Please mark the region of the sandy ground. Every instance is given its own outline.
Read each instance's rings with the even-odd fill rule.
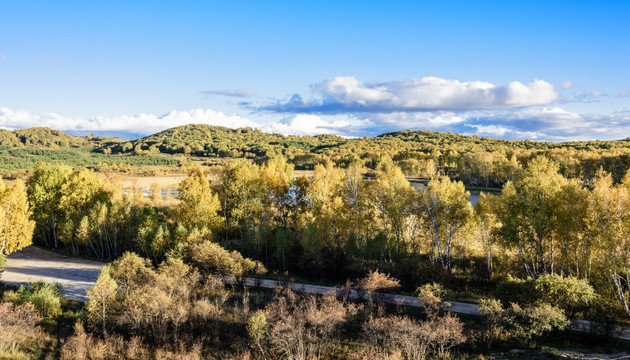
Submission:
[[[101,268],[105,265],[104,263],[82,259],[72,258],[65,256],[33,246],[30,246],[22,250],[9,255],[7,264],[1,277],[1,281],[14,285],[26,284],[38,281],[51,282],[58,282],[62,287],[67,298],[80,301],[86,301],[86,292],[93,284],[97,278]]]

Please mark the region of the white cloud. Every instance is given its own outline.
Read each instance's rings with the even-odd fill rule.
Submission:
[[[479,135],[485,134],[498,137],[524,139],[524,138],[560,141],[599,139],[618,139],[627,137],[630,133],[630,113],[621,108],[610,114],[580,114],[557,107],[540,109],[529,109],[510,113],[500,112],[487,115],[474,120],[470,118],[465,126],[476,128]]]
[[[178,111],[174,110],[166,114],[159,116],[152,114],[126,115],[111,117],[98,116],[90,119],[70,118],[54,113],[35,114],[24,110],[14,111],[5,107],[0,107],[0,126],[11,129],[43,126],[66,131],[97,131],[119,132],[135,134],[148,134],[156,132],[172,127],[192,123],[200,123],[234,128],[241,127],[259,127],[259,124],[237,115],[227,115],[221,112],[199,109],[184,111]]]
[[[5,55],[1,54],[0,55],[0,61],[7,61],[7,57]]]
[[[619,93],[617,95],[618,99],[619,98],[627,97],[628,96],[628,92],[626,91],[619,91]]]
[[[285,101],[279,101],[259,109],[278,112],[317,113],[375,113],[445,111],[461,111],[483,109],[506,109],[549,104],[558,99],[559,95],[550,83],[537,79],[528,84],[515,81],[505,86],[479,81],[465,82],[434,77],[385,82],[372,82],[364,83],[351,76],[338,76],[313,85],[312,90],[319,96],[307,101],[297,94]]]
[[[399,129],[438,129],[443,128],[446,126],[457,124],[465,121],[464,117],[453,112],[439,112],[429,113],[425,112],[421,113],[395,112],[394,113],[380,114],[366,114],[366,120],[375,125],[385,126],[389,125]]]
[[[573,81],[569,80],[568,80],[561,82],[561,87],[565,89],[569,89],[574,87],[574,85]]]
[[[115,133],[122,135],[146,135],[177,126],[193,123],[223,126],[231,128],[246,127],[258,128],[266,132],[290,135],[303,135],[334,134],[344,136],[353,136],[376,135],[392,131],[411,129],[422,129],[463,133],[470,133],[473,128],[475,134],[510,139],[531,139],[560,141],[598,139],[618,139],[630,136],[630,112],[622,107],[609,114],[581,114],[558,107],[550,107],[539,109],[522,109],[517,111],[489,110],[462,112],[441,111],[433,112],[414,112],[368,113],[339,116],[320,116],[312,114],[295,114],[280,120],[265,123],[253,121],[238,115],[228,115],[218,111],[199,109],[184,111],[173,111],[160,116],[152,114],[126,115],[111,117],[100,116],[87,119],[66,117],[55,113],[38,114],[23,110],[14,111],[5,107],[0,107],[0,128],[16,129],[40,126],[71,132]]]
[[[237,115],[227,115],[221,112],[210,110],[197,109],[186,111],[178,111],[174,110],[166,114],[159,116],[152,114],[126,115],[114,117],[106,117],[98,116],[90,119],[70,118],[54,113],[35,114],[24,110],[14,111],[5,107],[0,107],[0,127],[10,130],[33,127],[48,127],[54,129],[66,131],[95,132],[114,132],[132,134],[147,135],[173,127],[188,124],[206,124],[231,128],[248,127],[257,128],[267,132],[279,133],[289,135],[346,134],[345,130],[350,124],[346,121],[338,121],[328,122],[315,115],[299,114],[278,122],[258,123]]]
[[[329,122],[325,121],[316,115],[308,114],[299,114],[292,117],[284,119],[279,122],[273,122],[262,125],[261,130],[271,133],[279,133],[287,135],[307,135],[330,134],[345,134],[347,128],[351,125],[349,122],[340,120]]]

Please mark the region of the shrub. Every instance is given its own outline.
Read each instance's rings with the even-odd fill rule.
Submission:
[[[405,359],[414,360],[422,360],[433,354],[437,354],[441,358],[448,357],[452,347],[464,342],[466,338],[463,333],[463,325],[457,317],[449,314],[443,317],[436,318],[421,322],[417,322],[407,317],[393,316],[378,318],[370,318],[363,326],[365,340],[382,351],[386,348],[389,352],[399,349]]]
[[[400,281],[396,279],[389,276],[389,274],[384,274],[377,271],[370,271],[366,277],[361,279],[357,281],[355,287],[360,290],[364,291],[369,294],[376,292],[386,292],[393,289],[401,288]]]
[[[266,336],[267,330],[267,322],[266,317],[263,311],[259,311],[252,315],[249,319],[247,323],[247,332],[251,340],[258,348],[261,352],[262,356],[266,359],[265,353],[262,346],[262,342]]]
[[[198,267],[200,271],[207,275],[211,274],[220,275],[242,276],[248,273],[254,272],[259,273],[264,273],[267,271],[260,262],[245,258],[238,251],[229,251],[217,244],[210,241],[205,241],[198,244],[192,245],[191,252],[191,260],[192,264]]]
[[[114,280],[123,294],[127,293],[131,289],[140,286],[149,286],[155,283],[156,279],[156,275],[152,268],[151,264],[149,260],[141,257],[134,253],[129,252],[125,252],[121,257],[112,263],[109,270],[111,278]]]
[[[587,281],[573,277],[564,277],[557,275],[542,275],[534,283],[534,288],[537,299],[536,303],[543,304],[548,304],[564,310],[570,316],[574,316],[577,312],[585,310],[596,301],[597,296],[593,288]]]
[[[493,340],[504,337],[510,337],[522,342],[526,342],[532,340],[536,340],[539,346],[544,336],[555,330],[564,330],[570,323],[562,310],[549,304],[533,305],[522,307],[514,302],[507,309],[503,308],[500,302],[496,300],[485,300],[480,303],[480,312],[484,319],[486,324],[486,328],[483,335],[489,347]]]
[[[444,288],[440,284],[434,283],[426,284],[418,288],[418,297],[420,302],[420,306],[424,309],[426,313],[429,318],[436,318],[439,314],[440,311],[443,306],[450,306],[450,304],[442,302],[445,292]]]
[[[17,291],[16,303],[21,304],[28,303],[32,303],[42,317],[50,319],[54,318],[61,314],[61,306],[63,299],[61,286],[57,283],[51,283],[37,282],[32,284],[29,288],[22,286]]]
[[[107,335],[107,329],[112,317],[112,308],[115,304],[117,293],[117,283],[111,278],[110,273],[109,266],[105,266],[101,271],[94,285],[87,292],[88,301],[85,305],[86,317],[93,329],[99,329],[106,338]]]
[[[507,313],[505,318],[509,328],[510,333],[516,338],[525,341],[534,339],[538,341],[539,346],[543,336],[554,330],[564,330],[570,323],[561,309],[552,306],[548,304],[544,304],[537,306],[531,306],[523,308],[516,304],[512,304]]]
[[[14,353],[28,341],[39,337],[41,333],[39,325],[41,318],[33,304],[29,303],[20,305],[16,305],[9,303],[0,303],[0,350]]]
[[[503,323],[504,315],[505,311],[500,301],[495,299],[482,299],[479,303],[479,310],[484,319],[484,328],[481,335],[486,343],[488,349],[490,349],[492,342],[501,338],[506,335],[506,332]]]
[[[269,340],[272,350],[281,357],[297,360],[303,360],[315,358],[319,358],[324,352],[335,340],[337,335],[345,324],[348,317],[355,310],[352,306],[338,301],[334,293],[330,292],[321,297],[311,296],[299,297],[289,290],[284,295],[271,302],[265,309],[265,313],[269,326]]]
[[[539,277],[535,280],[526,280],[512,279],[500,283],[495,291],[495,295],[505,303],[503,304],[516,303],[523,306],[548,304],[563,310],[567,315],[572,316],[581,311],[585,310],[596,301],[597,295],[592,287],[587,281],[571,277],[563,277],[559,275],[550,275],[546,274]]]

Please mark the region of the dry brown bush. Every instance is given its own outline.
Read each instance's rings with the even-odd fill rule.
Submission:
[[[265,311],[269,328],[269,341],[272,351],[284,358],[291,360],[301,360],[317,358],[335,341],[336,336],[342,329],[349,315],[355,311],[354,306],[338,301],[334,292],[330,292],[321,297],[311,296],[298,296],[289,290],[267,305]]]
[[[373,346],[373,350],[386,354],[393,350],[399,349],[405,359],[414,360],[422,360],[435,353],[441,358],[447,358],[452,347],[467,340],[463,333],[463,325],[456,316],[450,315],[435,318],[422,322],[417,322],[407,317],[395,316],[368,319],[363,328],[366,341]]]
[[[26,303],[22,305],[14,305],[11,303],[0,303],[0,351],[6,351],[14,353],[22,347],[27,341],[37,339],[42,333],[38,324],[43,320],[32,303]]]
[[[364,353],[358,354],[359,353],[354,354],[350,354],[347,359],[350,360],[402,360],[403,358],[399,350],[394,350],[386,353],[382,352],[384,351],[378,352],[371,349]]]
[[[364,291],[369,294],[379,291],[386,291],[398,288],[401,286],[399,280],[389,276],[389,274],[384,274],[377,271],[373,271],[368,273],[366,277],[358,280],[355,287],[360,290]]]
[[[153,283],[145,285],[137,284],[130,286],[121,304],[119,322],[122,326],[131,329],[134,334],[161,344],[165,344],[178,341],[182,331],[189,321],[194,309],[204,310],[195,306],[194,289],[198,286],[199,276],[180,260],[170,260],[160,266],[157,273],[153,277]],[[200,315],[199,311],[193,315]]]
[[[117,335],[110,336],[104,339],[87,334],[81,324],[77,322],[74,335],[65,341],[60,351],[60,360],[138,360],[153,359],[194,360],[202,358],[201,350],[201,345],[196,343],[189,347],[180,341],[177,349],[153,348],[142,343],[141,339],[136,337],[126,340]]]

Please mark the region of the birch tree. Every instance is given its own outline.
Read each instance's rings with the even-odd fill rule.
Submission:
[[[36,221],[36,238],[48,247],[55,248],[59,247],[59,226],[63,215],[59,207],[59,203],[61,196],[61,189],[67,180],[71,170],[69,167],[62,165],[54,165],[43,163],[38,163],[26,183],[27,187],[28,201],[33,212],[32,219]]]
[[[558,166],[545,157],[539,157],[530,162],[526,170],[516,180],[507,182],[502,191],[502,206],[498,217],[501,224],[499,233],[507,244],[515,246],[527,274],[534,280],[539,274],[553,273],[553,251],[558,221],[558,214],[562,205],[560,201],[563,188],[567,183],[566,179],[558,173]]]
[[[13,186],[5,187],[4,183],[0,180],[0,254],[6,255],[19,250],[31,244],[35,222],[30,219],[31,213],[29,209],[24,183],[18,179]]]
[[[425,189],[422,189],[419,198],[419,204],[418,208],[431,240],[435,257],[438,258],[445,269],[450,269],[451,265],[451,256],[453,244],[461,234],[464,228],[469,224],[472,219],[473,212],[472,207],[469,201],[470,193],[466,191],[462,182],[455,182],[446,177],[431,180]]]
[[[621,306],[627,315],[630,316],[630,311],[626,294],[626,290],[630,290],[630,194],[626,186],[614,186],[611,175],[600,172],[599,177],[593,185],[592,198],[590,202],[589,213],[592,221],[591,225],[597,239],[599,257],[603,263],[606,272],[616,291]]]
[[[177,196],[179,203],[175,210],[175,217],[178,222],[189,228],[195,227],[199,229],[206,228],[212,230],[216,230],[220,225],[221,219],[218,213],[220,209],[220,203],[216,194],[212,191],[209,180],[206,175],[200,167],[195,167],[190,170],[187,178],[180,183],[179,192]]]

